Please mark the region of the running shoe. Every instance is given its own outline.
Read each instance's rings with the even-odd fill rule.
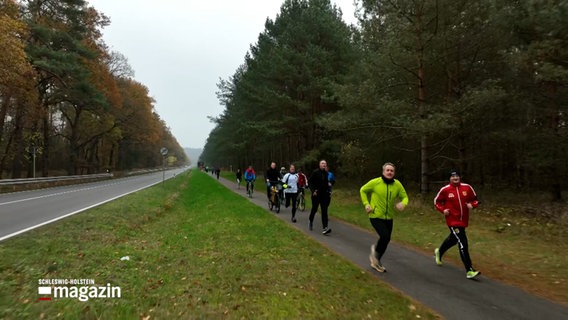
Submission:
[[[331,233],[332,230],[330,230],[332,229],[327,227],[323,229],[322,234],[326,235],[330,233]]]
[[[438,266],[442,266],[442,260],[440,255],[439,248],[436,248],[434,254],[435,252],[435,259],[436,263]]]
[[[313,222],[311,221],[309,221],[309,230],[312,231],[313,229]]]
[[[377,260],[377,262],[375,263],[371,262],[371,267],[377,271],[382,273],[386,272],[386,268]]]
[[[472,267],[470,270],[466,272],[466,276],[468,279],[472,279],[479,275],[480,273],[481,272],[474,270]]]

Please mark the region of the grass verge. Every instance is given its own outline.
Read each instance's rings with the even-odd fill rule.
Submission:
[[[475,267],[487,276],[520,287],[527,291],[547,298],[563,304],[568,305],[568,246],[568,226],[550,221],[544,221],[518,214],[512,207],[498,206],[492,201],[486,201],[477,209],[472,212],[468,233],[470,252]],[[428,199],[422,201],[420,197],[410,195],[411,200],[406,210],[395,217],[394,223],[393,240],[416,248],[433,256],[433,250],[440,245],[449,232],[441,214],[433,208],[432,200]],[[373,230],[363,209],[357,189],[348,189],[335,188],[330,209],[330,215],[372,231]],[[444,260],[462,266],[457,250],[453,248],[444,256]],[[500,203],[512,203],[501,199]]]
[[[7,240],[0,244],[0,319],[105,319],[240,318],[291,319],[377,318],[384,319],[433,319],[437,316],[424,307],[395,292],[368,273],[364,272],[258,207],[225,188],[203,173],[195,172],[188,176],[184,174],[161,185],[141,191],[72,217]],[[71,279],[94,279],[97,285],[110,284],[121,288],[121,299],[93,299],[82,303],[76,299],[55,299],[51,301],[38,301],[38,279]],[[128,255],[129,260],[120,260]]]

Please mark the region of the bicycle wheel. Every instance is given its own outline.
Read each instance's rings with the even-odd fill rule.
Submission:
[[[305,211],[305,200],[304,195],[302,192],[299,197],[298,204],[298,209],[303,212]]]

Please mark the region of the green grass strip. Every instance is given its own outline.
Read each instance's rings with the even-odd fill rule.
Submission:
[[[370,274],[358,268],[259,207],[222,186],[204,173],[193,171],[154,187],[128,196],[72,217],[7,240],[0,244],[0,319],[187,319],[363,319],[432,319],[437,318],[430,310],[394,291]],[[94,279],[97,285],[109,284],[122,288],[121,299],[92,299],[86,302],[70,299],[38,300],[38,279]],[[122,261],[123,256],[129,256],[130,260]]]

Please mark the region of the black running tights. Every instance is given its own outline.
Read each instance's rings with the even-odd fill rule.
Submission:
[[[330,204],[330,197],[328,194],[322,195],[317,194],[319,195],[313,197],[313,194],[311,198],[312,202],[312,208],[310,213],[309,220],[312,224],[315,217],[315,215],[318,209],[318,206],[321,206],[322,225],[324,229],[328,227],[328,208]]]
[[[393,228],[393,221],[394,220],[390,219],[370,218],[370,222],[376,231],[379,236],[377,243],[375,248],[377,256],[376,258],[380,260],[384,254],[390,241]]]
[[[459,250],[460,256],[466,270],[467,272],[472,268],[472,264],[468,249],[468,240],[466,235],[466,231],[464,227],[449,227],[450,233],[439,248],[440,257],[442,257],[445,252],[452,247],[457,244]]]

